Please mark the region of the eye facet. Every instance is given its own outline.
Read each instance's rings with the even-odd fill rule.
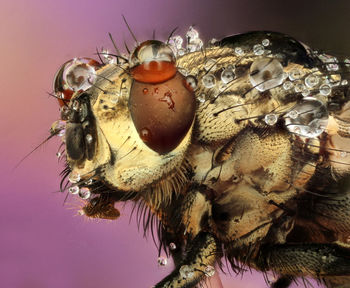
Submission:
[[[62,65],[56,74],[54,80],[54,93],[60,98],[59,101],[60,106],[63,106],[66,102],[70,100],[74,92],[79,91],[84,91],[92,86],[96,79],[96,72],[102,65],[93,59],[89,58],[75,58],[68,61]]]
[[[134,81],[131,88],[129,100],[129,107],[132,119],[140,137],[147,146],[160,154],[164,154],[170,152],[178,146],[189,130],[192,124],[195,114],[195,97],[192,89],[187,85],[186,78],[181,74],[178,71],[175,76],[169,80],[159,84],[145,83]]]
[[[164,43],[160,41],[154,40],[150,40],[140,44],[135,50],[132,54],[130,60],[131,73],[133,78],[139,82],[148,83],[160,83],[166,81],[175,76],[177,70],[175,63],[175,57],[170,47]]]

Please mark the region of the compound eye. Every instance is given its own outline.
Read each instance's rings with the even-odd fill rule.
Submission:
[[[96,80],[96,72],[102,65],[93,59],[89,58],[75,58],[68,61],[62,65],[58,71],[55,76],[53,85],[55,95],[59,98],[59,102],[60,106],[64,106],[65,103],[69,102],[74,92],[81,91],[85,91],[93,85]]]
[[[194,93],[190,86],[188,85],[184,76],[178,72],[169,80],[159,84],[145,83],[137,81],[133,81],[130,93],[129,102],[129,107],[132,119],[136,129],[140,137],[147,146],[160,154],[165,154],[176,148],[187,134],[191,127],[195,114],[195,98]]]
[[[170,47],[164,43],[160,41],[154,40],[150,40],[142,43],[135,49],[131,56],[129,61],[131,69],[131,74],[134,79],[140,82],[146,83],[150,83],[154,84],[163,82],[168,80],[175,76],[177,70],[175,63],[175,57]]]

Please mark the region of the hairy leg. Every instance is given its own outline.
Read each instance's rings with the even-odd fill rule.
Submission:
[[[329,276],[350,276],[350,248],[336,244],[320,244],[311,243],[309,244],[288,244],[270,245],[262,246],[255,262],[259,268],[263,271],[271,270],[281,275],[302,276],[310,276],[316,278],[321,278]]]
[[[185,256],[183,261],[176,267],[174,271],[155,286],[157,288],[171,288],[169,287],[178,288],[188,288],[193,287],[201,281],[206,277],[206,275],[210,276],[210,269],[215,266],[215,262],[220,255],[217,255],[217,251],[218,247],[216,239],[209,233],[201,232],[195,237],[191,243],[186,256]]]

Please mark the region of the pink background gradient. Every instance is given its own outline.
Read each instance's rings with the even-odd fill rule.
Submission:
[[[145,240],[142,233],[137,231],[135,219],[129,224],[130,207],[121,210],[122,216],[116,222],[96,221],[87,221],[76,215],[76,204],[71,200],[63,207],[64,194],[57,193],[60,179],[58,175],[62,168],[55,155],[59,142],[54,140],[37,150],[17,168],[13,168],[19,160],[47,136],[51,123],[60,117],[55,99],[48,97],[46,92],[51,92],[53,77],[59,66],[67,60],[77,56],[94,56],[96,47],[112,48],[107,32],[111,32],[121,48],[124,40],[132,47],[133,43],[120,14],[124,14],[137,37],[141,41],[150,39],[155,28],[157,39],[164,40],[175,27],[179,27],[178,31],[182,36],[190,25],[195,25],[203,39],[207,41],[214,37],[219,39],[225,36],[250,30],[273,30],[288,33],[313,47],[341,54],[350,54],[350,43],[348,39],[350,1],[344,1],[309,1],[305,4],[301,1],[191,1],[187,0],[175,1],[154,0],[150,1],[84,0],[75,1],[69,0],[54,1],[50,0],[0,0],[0,48],[1,54],[0,85],[1,89],[0,154],[1,159],[0,238],[0,286],[6,288],[126,288],[151,287],[171,270],[171,264],[164,268],[157,266],[157,251],[151,239]],[[243,278],[222,276],[224,287],[267,287],[261,274],[247,272]]]

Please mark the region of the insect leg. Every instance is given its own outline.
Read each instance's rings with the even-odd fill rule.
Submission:
[[[318,198],[314,200],[313,208],[311,212],[315,218],[315,221],[320,224],[327,229],[336,232],[338,236],[337,238],[345,242],[347,241],[350,234],[350,192],[347,191],[346,193],[341,193],[330,195],[330,197],[315,197]],[[350,183],[345,183],[344,187],[348,188]]]
[[[217,241],[212,234],[205,232],[200,232],[194,239],[191,244],[186,256],[185,257],[178,267],[176,267],[174,271],[155,286],[155,288],[163,288],[167,287],[186,288],[195,287],[206,275],[210,276],[209,274],[208,267],[210,268],[215,265],[216,260],[220,257],[217,252],[218,246]]]
[[[350,247],[346,246],[341,246],[334,243],[330,244],[311,243],[307,244],[289,244],[267,245],[261,247],[256,263],[259,269],[266,271],[271,270],[281,275],[302,276],[311,276],[317,278],[328,276],[343,276],[350,275]]]

